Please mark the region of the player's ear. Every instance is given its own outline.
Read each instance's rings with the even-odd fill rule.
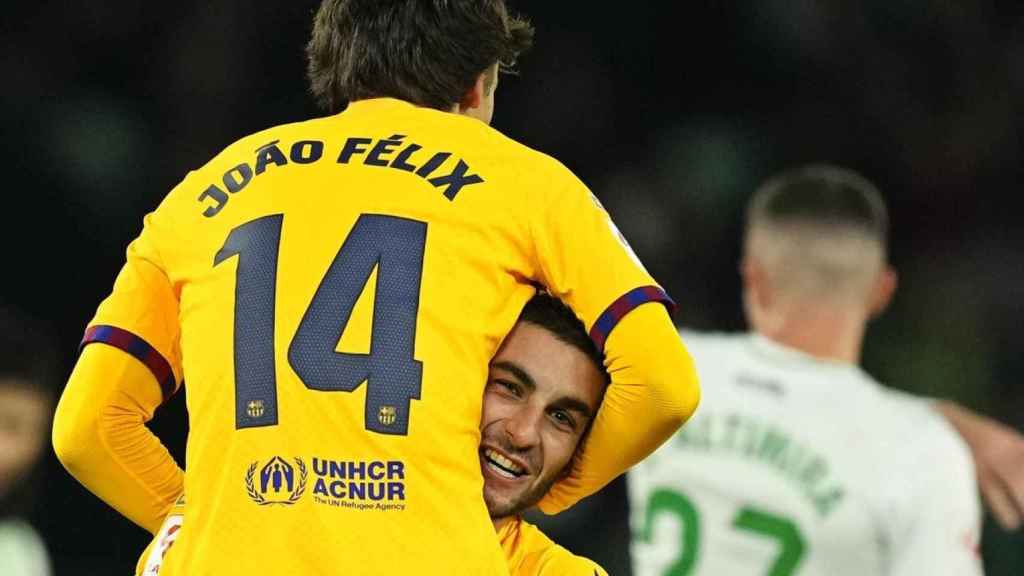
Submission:
[[[769,308],[773,302],[769,278],[766,269],[756,258],[746,254],[740,264],[740,271],[743,287],[742,293],[744,310],[748,324],[753,330],[764,333],[769,333],[772,327],[772,323]]]
[[[873,318],[881,314],[888,306],[891,301],[896,289],[898,285],[898,275],[893,267],[886,265],[877,279],[873,288],[869,305],[869,315]]]
[[[752,306],[759,310],[768,306],[772,300],[770,291],[769,280],[763,265],[755,258],[749,255],[745,255],[740,263],[739,269],[742,281],[745,304],[748,308],[748,314],[753,311]]]
[[[458,105],[458,112],[463,114],[470,110],[475,109],[480,107],[487,93],[487,89],[489,85],[489,70],[479,74],[473,85],[463,96]]]

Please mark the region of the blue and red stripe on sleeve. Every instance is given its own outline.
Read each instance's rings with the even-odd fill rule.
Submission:
[[[170,364],[158,351],[142,338],[126,330],[112,326],[104,325],[90,326],[86,331],[80,346],[84,348],[88,344],[97,342],[106,344],[122,350],[135,357],[148,367],[159,383],[165,403],[173,395],[177,388],[174,374]]]
[[[650,302],[659,302],[664,304],[668,309],[670,313],[674,313],[677,307],[675,302],[659,286],[645,286],[631,290],[620,297],[607,307],[594,323],[589,334],[600,352],[604,351],[605,343],[611,332],[621,319],[638,306]]]

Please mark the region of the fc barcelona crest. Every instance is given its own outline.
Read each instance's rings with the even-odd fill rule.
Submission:
[[[247,405],[247,414],[252,418],[258,418],[264,415],[264,404],[263,400],[250,400]]]
[[[397,412],[396,407],[384,405],[386,406],[381,406],[378,412],[378,419],[379,423],[385,426],[390,426],[395,423],[397,416]]]

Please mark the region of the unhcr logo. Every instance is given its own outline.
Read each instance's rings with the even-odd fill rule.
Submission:
[[[302,496],[306,489],[307,469],[303,461],[299,457],[293,460],[294,466],[286,460],[278,456],[273,456],[261,469],[258,461],[251,464],[245,476],[245,482],[248,495],[253,501],[262,506],[278,504],[285,505],[295,504]]]

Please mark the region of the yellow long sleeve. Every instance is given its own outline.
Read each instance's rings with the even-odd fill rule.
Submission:
[[[599,490],[613,479],[646,457],[672,435],[694,412],[699,402],[700,392],[694,365],[664,307],[656,302],[641,305],[621,319],[609,336],[605,346],[606,363],[611,380],[589,436],[571,474],[554,485],[539,506],[544,513],[555,514]]]
[[[52,439],[58,459],[74,477],[96,495],[119,512],[151,533],[155,533],[169,510],[183,490],[184,475],[162,443],[145,425],[162,401],[161,389],[150,370],[143,363],[121,350],[102,344],[94,344],[85,347],[64,391],[55,414]]]

